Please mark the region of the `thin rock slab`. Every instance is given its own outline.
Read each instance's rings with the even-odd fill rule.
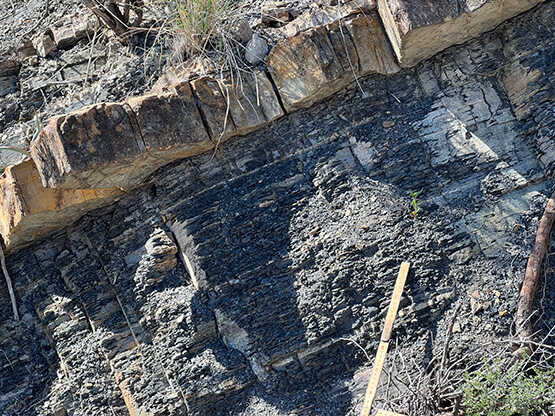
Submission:
[[[508,0],[504,1],[492,0],[436,0],[432,1],[412,0],[378,0],[378,9],[386,31],[400,63],[402,67],[412,67],[421,61],[434,55],[438,52],[453,45],[462,43],[496,27],[500,23],[537,5],[544,0]]]
[[[39,174],[32,160],[27,160],[18,164],[9,166],[0,178],[0,233],[5,243],[7,252],[11,252],[72,223],[87,212],[110,203],[123,194],[119,189],[104,189],[100,190],[88,189],[65,190],[44,188],[41,183]]]

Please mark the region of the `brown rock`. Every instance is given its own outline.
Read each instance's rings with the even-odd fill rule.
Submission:
[[[188,82],[175,86],[174,92],[164,94],[143,96],[129,99],[127,103],[136,117],[141,134],[148,160],[153,158],[157,161],[153,161],[154,165],[161,165],[176,159],[199,154],[213,148],[213,143],[210,139],[203,125]],[[165,161],[160,164],[155,163],[159,160]]]
[[[531,8],[544,0],[508,0],[504,1],[490,0],[464,0],[457,2],[449,0],[437,0],[433,2],[417,0],[378,0],[378,9],[387,33],[402,67],[410,67],[452,45],[462,43],[482,33],[492,29],[502,22]]]
[[[258,129],[272,121],[280,117],[284,114],[270,81],[264,73],[260,71],[255,72],[243,75],[240,80],[236,80],[235,85],[230,85],[229,81],[222,83],[223,88],[230,96],[230,113],[238,134],[242,135]]]
[[[57,26],[51,27],[52,38],[58,49],[66,49],[73,46],[82,39],[94,33],[94,20],[90,20],[83,16],[78,16]]]
[[[365,75],[373,73],[386,74],[392,74],[398,72],[400,69],[395,59],[393,51],[385,33],[384,33],[380,19],[376,12],[359,16],[345,23],[350,34],[357,49],[360,64],[359,75]]]
[[[117,189],[106,189],[102,190],[86,189],[66,190],[43,188],[38,172],[32,160],[27,160],[18,164],[8,167],[0,178],[0,231],[8,252],[31,243],[36,239],[47,235],[74,222],[88,211],[109,203],[119,197],[123,193]]]
[[[174,160],[201,153],[214,147],[203,124],[188,83],[182,83],[167,94],[150,95],[129,99],[127,103],[108,103],[93,105],[70,114],[53,118],[31,145],[31,152],[45,186],[68,188],[102,188],[119,187],[129,189],[140,184],[145,177],[160,167]]]
[[[32,40],[28,38],[26,38],[22,40],[21,44],[17,50],[17,54],[18,58],[22,60],[25,58],[36,55],[36,51],[33,44]]]
[[[213,141],[217,142],[221,142],[226,140],[230,137],[234,135],[236,130],[229,112],[227,99],[222,92],[219,81],[211,77],[205,77],[191,81],[191,86],[199,102],[200,109],[206,121],[209,134]]]
[[[266,61],[268,69],[275,83],[287,111],[310,106],[315,102],[333,94],[353,81],[356,74],[364,75],[372,73],[390,74],[398,71],[392,51],[382,30],[376,12],[365,15],[361,15],[343,23],[336,22],[316,27],[279,42],[271,51]]]
[[[275,83],[285,107],[286,111],[292,111],[299,108],[311,106],[315,102],[320,100],[334,93],[349,84],[353,79],[353,75],[350,69],[343,68],[328,37],[328,31],[326,27],[318,27],[281,41],[273,48],[267,58],[267,67]]]
[[[307,10],[298,17],[280,29],[287,37],[292,37],[303,31],[316,27],[330,24],[353,15],[358,15],[362,12],[369,13],[376,9],[376,5],[375,1],[361,0],[349,1],[343,4],[335,6],[326,5],[316,8],[311,8]]]
[[[244,44],[248,43],[251,38],[253,33],[251,28],[247,19],[242,18],[232,23],[230,31],[234,39]]]
[[[278,24],[283,24],[287,22],[291,19],[290,9],[286,7],[276,7],[272,8],[267,8],[263,9],[262,14],[262,23],[272,25]]]
[[[137,162],[138,157],[144,156],[146,150],[133,115],[128,107],[118,103],[104,103],[89,106],[70,114],[54,117],[31,144],[31,155],[37,166],[44,186],[49,187],[78,188],[89,188],[130,187],[136,176],[144,176]]]

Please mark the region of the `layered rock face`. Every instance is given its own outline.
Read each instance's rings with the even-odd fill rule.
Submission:
[[[465,302],[468,286],[506,293],[522,272],[537,215],[554,186],[553,177],[553,2],[549,2],[464,45],[454,47],[414,68],[359,77],[360,88],[353,86],[314,106],[285,115],[288,109],[309,105],[309,94],[286,102],[275,77],[246,80],[245,95],[235,96],[225,80],[201,79],[159,93],[121,103],[103,104],[54,119],[32,146],[38,172],[30,162],[8,169],[0,185],[21,198],[5,206],[8,213],[17,203],[24,215],[7,221],[6,242],[12,229],[35,224],[32,197],[41,194],[40,201],[71,210],[94,203],[103,191],[119,201],[85,216],[72,225],[7,257],[7,265],[14,282],[22,322],[12,322],[7,290],[0,290],[0,379],[0,413],[11,415],[339,415],[357,411],[366,380],[358,371],[366,359],[350,339],[373,352],[398,266],[403,259],[413,264],[396,331],[400,347],[424,361],[430,333],[449,324],[444,309],[452,302]],[[334,50],[334,22],[313,32],[294,35],[311,46],[322,41],[331,59],[313,60],[322,88],[331,83],[330,92],[349,79],[338,71],[349,61]],[[480,338],[508,332],[517,297],[502,296],[488,312],[490,329],[471,319],[467,331]],[[122,196],[112,189],[85,191],[81,200],[70,196],[79,192],[67,187],[134,187],[149,173],[149,182]],[[422,189],[422,211],[416,219],[410,214],[408,191]],[[361,67],[361,46],[351,36],[358,72]],[[173,158],[205,152],[153,171]],[[246,135],[206,153],[237,133]],[[257,86],[269,99],[253,100]],[[246,99],[231,111],[226,102]],[[45,184],[56,188],[39,188],[38,174]],[[159,102],[167,112],[153,111]]]

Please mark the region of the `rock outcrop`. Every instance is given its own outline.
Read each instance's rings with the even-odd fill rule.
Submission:
[[[329,96],[353,82],[355,77],[371,74],[393,74],[399,70],[386,37],[382,29],[377,14],[374,12],[367,15],[360,15],[345,21],[339,20],[328,24],[315,27],[279,42],[272,50],[267,59],[267,66],[285,107],[289,111],[308,106]]]
[[[509,333],[516,292],[538,213],[554,187],[553,114],[552,106],[554,2],[547,3],[463,45],[451,48],[409,70],[399,68],[374,9],[297,30],[269,54],[266,70],[244,77],[241,85],[210,77],[172,82],[151,94],[117,103],[98,104],[52,119],[32,145],[33,160],[9,167],[1,180],[1,233],[11,252],[6,258],[22,319],[14,323],[6,291],[0,289],[0,413],[10,416],[93,415],[312,415],[333,416],[356,413],[367,378],[361,368],[368,360],[354,342],[370,353],[375,349],[399,262],[410,259],[412,266],[395,331],[398,350],[419,365],[429,363],[430,327],[440,336],[453,320],[445,311],[455,302],[462,304],[451,346],[462,347]],[[421,190],[421,211],[416,217],[410,214],[410,191]],[[469,287],[480,287],[480,308],[467,307]],[[272,67],[279,53],[291,62],[290,66]],[[57,227],[66,227],[62,232],[38,239]],[[115,204],[84,214],[111,200]],[[555,300],[548,290],[548,309]],[[287,41],[297,49],[286,52]],[[306,82],[300,76],[309,67]]]
[[[480,34],[490,30],[506,20],[535,6],[544,0],[465,0],[461,1],[441,0],[428,1],[416,0],[378,0],[378,8],[385,28],[401,66],[410,67],[446,48],[453,45],[462,43]]]
[[[243,135],[261,127],[284,114],[269,80],[263,72],[256,72],[242,77],[235,85],[210,79],[200,79],[193,83],[193,91],[188,81],[166,88],[167,92],[132,98],[122,103],[108,103],[89,106],[74,113],[53,118],[39,136],[31,145],[31,153],[38,167],[44,186],[60,188],[103,188],[120,187],[124,189],[131,189],[143,183],[145,178],[160,167],[174,160],[194,156],[212,149],[220,143],[222,136],[220,129],[226,128],[225,138],[234,135]]]
[[[86,189],[67,190],[47,188],[43,187],[37,170],[33,161],[27,160],[19,164],[8,167],[0,178],[0,231],[6,248],[8,252],[21,248],[52,232],[71,224],[85,213],[89,211],[112,202],[123,194],[119,189],[104,189],[100,190]]]

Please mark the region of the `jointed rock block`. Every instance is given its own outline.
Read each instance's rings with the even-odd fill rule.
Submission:
[[[43,188],[37,169],[32,161],[28,160],[19,164],[8,167],[5,172],[0,178],[0,232],[8,251],[24,246],[49,233],[70,224],[89,211],[114,200],[123,193],[117,189],[105,189],[101,190],[87,189],[64,190]]]
[[[456,44],[462,43],[478,35],[494,28],[504,21],[537,5],[543,0],[508,0],[504,1],[490,0],[461,0],[457,1],[447,0],[424,1],[420,0],[378,0],[378,9],[385,28],[398,59],[402,67],[410,67],[446,48]]]
[[[137,186],[151,173],[161,166],[179,158],[198,154],[213,147],[201,119],[189,86],[185,84],[181,89],[166,94],[137,97],[123,103],[108,103],[93,105],[73,113],[53,118],[31,145],[31,153],[40,173],[44,186],[67,188],[102,188],[119,187],[127,189]]]
[[[371,73],[392,74],[399,70],[394,58],[393,53],[380,24],[378,14],[372,13],[367,15],[362,15],[345,22],[335,22],[310,29],[290,38],[280,41],[272,50],[267,59],[267,66],[287,111],[309,106],[329,96],[353,82],[356,75],[366,75]]]

